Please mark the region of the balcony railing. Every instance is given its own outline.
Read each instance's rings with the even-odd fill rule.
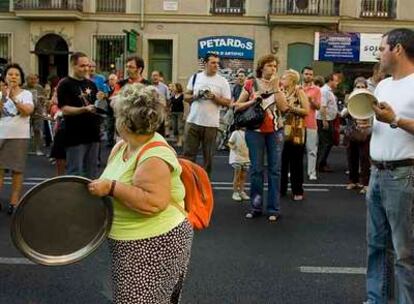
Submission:
[[[384,18],[395,18],[396,16],[396,12],[395,7],[396,1],[394,0],[362,0],[361,3],[361,17]]]
[[[308,15],[331,16],[339,16],[339,12],[340,0],[272,0],[271,4],[270,13],[278,15]]]
[[[245,13],[244,2],[245,1],[226,1],[224,0],[220,1],[216,0],[212,0],[211,5],[210,13],[215,14],[229,14],[238,15],[243,14]]]
[[[99,12],[108,12],[125,13],[126,11],[126,1],[124,0],[97,0],[96,5],[96,11]]]
[[[14,9],[17,10],[70,10],[83,11],[83,0],[14,0]]]

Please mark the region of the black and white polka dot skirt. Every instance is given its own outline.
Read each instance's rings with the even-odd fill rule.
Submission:
[[[193,228],[187,219],[184,222],[169,232],[160,236],[143,240],[127,241],[121,241],[109,239],[109,244],[112,260],[113,304],[164,304],[179,303],[180,296],[190,257],[193,234]]]

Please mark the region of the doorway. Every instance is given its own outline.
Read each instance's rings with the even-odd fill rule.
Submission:
[[[57,76],[59,79],[68,76],[68,59],[69,53],[68,46],[66,42],[61,36],[54,34],[47,34],[40,39],[37,43],[35,47],[35,53],[38,57],[38,70],[40,82],[43,84],[47,83],[47,81],[50,77]]]
[[[172,81],[172,64],[173,56],[172,52],[173,46],[173,40],[161,40],[155,39],[148,41],[149,47],[149,64],[148,71],[150,76],[152,71],[156,70],[160,71],[164,74],[164,78],[166,82]]]

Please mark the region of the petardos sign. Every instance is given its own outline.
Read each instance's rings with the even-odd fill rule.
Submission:
[[[202,58],[208,53],[214,53],[218,55],[223,58],[239,59],[254,60],[254,40],[248,38],[233,36],[213,36],[211,37],[205,37],[198,40],[198,57]]]

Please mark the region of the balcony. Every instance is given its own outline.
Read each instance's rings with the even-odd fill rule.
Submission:
[[[396,16],[396,1],[390,0],[362,0],[361,3],[361,15],[359,15],[363,18],[395,18]]]
[[[339,19],[339,14],[340,0],[271,0],[269,18],[271,23],[290,23],[313,24],[328,24],[337,23]]]
[[[125,13],[126,11],[126,1],[124,0],[96,0],[96,12],[113,13]]]
[[[14,0],[14,10],[17,16],[26,19],[31,19],[35,20],[39,19],[46,20],[80,20],[83,9],[83,0]]]
[[[244,4],[245,0],[212,0],[211,3],[210,13],[212,14],[219,15],[243,15],[245,12]]]

